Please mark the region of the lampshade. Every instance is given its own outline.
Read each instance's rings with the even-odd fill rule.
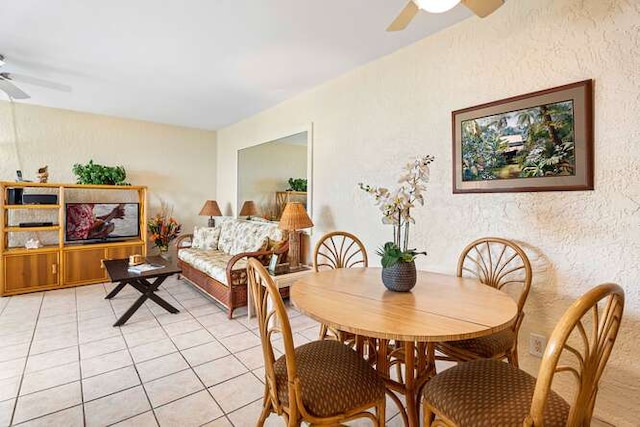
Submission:
[[[239,216],[254,216],[258,214],[258,211],[254,201],[245,201],[240,211]]]
[[[222,214],[216,201],[214,200],[207,200],[199,213],[199,215],[204,216],[222,216]]]
[[[461,0],[415,0],[415,2],[419,8],[428,12],[433,13],[442,13],[447,11],[451,9],[457,5]]]
[[[302,204],[298,202],[288,202],[286,205],[280,220],[279,227],[284,230],[298,230],[311,227],[314,225]]]

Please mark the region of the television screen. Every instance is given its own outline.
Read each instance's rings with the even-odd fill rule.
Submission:
[[[94,241],[130,238],[139,236],[139,203],[66,203],[66,228],[65,233],[66,241]]]

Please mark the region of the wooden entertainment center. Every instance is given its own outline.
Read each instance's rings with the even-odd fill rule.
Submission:
[[[125,258],[133,254],[141,254],[146,257],[147,246],[146,217],[146,186],[123,186],[12,182],[0,182],[0,258],[0,296],[13,295],[104,282],[108,280],[103,260]],[[103,203],[100,198],[95,198],[97,194],[125,194],[139,204],[139,236],[128,240],[85,244],[74,244],[65,242],[65,202],[72,194],[77,199],[72,202]],[[9,189],[21,189],[32,193],[40,191],[57,195],[57,204],[9,204]],[[49,233],[56,242],[47,244],[40,248],[28,249],[21,245],[10,245],[12,233],[30,233],[36,236],[40,233]],[[45,216],[54,225],[35,227],[22,227],[12,221],[21,214],[28,217]]]

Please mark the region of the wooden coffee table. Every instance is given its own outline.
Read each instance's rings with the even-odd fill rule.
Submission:
[[[181,269],[172,263],[158,256],[146,257],[146,263],[152,264],[163,265],[164,267],[155,269],[140,273],[132,272],[128,270],[129,266],[129,259],[107,260],[103,261],[105,267],[112,282],[120,282],[104,299],[110,299],[114,297],[128,284],[135,288],[142,294],[126,312],[115,322],[113,326],[121,326],[126,323],[131,316],[138,310],[148,298],[169,312],[174,314],[180,312],[178,310],[155,293],[166,278],[174,274],[181,273]]]

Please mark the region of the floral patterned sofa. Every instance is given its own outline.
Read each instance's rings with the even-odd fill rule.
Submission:
[[[182,276],[200,288],[222,304],[228,309],[228,317],[232,318],[234,309],[247,305],[247,279],[246,266],[248,257],[258,258],[264,265],[268,265],[272,254],[279,254],[281,258],[285,257],[289,247],[286,238],[286,233],[279,229],[277,223],[251,221],[235,219],[224,219],[215,227],[195,227],[193,234],[181,235],[177,240],[178,256],[178,265],[182,270]],[[281,293],[284,297],[288,296],[289,288],[282,288]],[[186,243],[187,239],[191,240],[190,244]]]

